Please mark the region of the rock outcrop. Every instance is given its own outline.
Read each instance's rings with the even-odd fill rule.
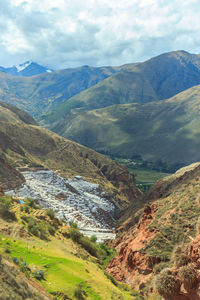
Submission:
[[[149,241],[153,239],[155,235],[154,231],[149,230],[148,225],[150,225],[152,221],[155,214],[157,208],[155,204],[150,205],[146,206],[143,213],[141,218],[137,225],[129,229],[128,233],[117,239],[115,241],[114,245],[118,251],[118,256],[112,259],[107,269],[117,280],[126,282],[132,284],[136,275],[142,277],[143,274],[146,281],[148,277],[148,274],[152,274],[154,264],[160,261],[147,255],[140,252],[139,250],[145,246]]]

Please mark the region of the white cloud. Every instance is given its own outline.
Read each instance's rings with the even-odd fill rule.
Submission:
[[[199,15],[199,0],[176,0],[172,1],[162,0],[84,0],[58,0],[54,1],[44,0],[0,0],[0,44],[1,48],[0,59],[0,65],[9,65],[31,59],[55,68],[60,68],[87,64],[92,65],[118,65],[130,62],[141,61],[164,52],[180,49],[196,53],[200,52],[200,41],[198,37],[200,28]]]

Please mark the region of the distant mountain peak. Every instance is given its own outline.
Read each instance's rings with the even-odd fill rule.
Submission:
[[[15,66],[17,70],[17,72],[20,72],[26,68],[33,63],[30,59],[29,61],[27,61],[21,64]]]
[[[49,73],[54,71],[54,70],[38,64],[38,63],[31,61],[33,60],[29,60],[25,62],[8,68],[0,67],[0,71],[5,73],[10,74],[14,76],[30,77],[36,75],[37,75],[48,72]]]

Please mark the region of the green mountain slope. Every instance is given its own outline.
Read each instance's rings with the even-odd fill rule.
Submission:
[[[18,171],[22,168],[46,168],[54,170],[62,176],[67,177],[78,175],[82,176],[89,181],[101,184],[113,198],[119,208],[125,207],[140,194],[135,184],[134,176],[130,174],[126,168],[120,166],[107,157],[99,154],[92,150],[63,138],[52,132],[33,124],[28,124],[21,120],[21,115],[24,113],[17,109],[15,113],[13,108],[9,109],[9,106],[5,107],[0,105],[0,150],[3,154],[2,164],[8,170],[4,175],[0,169],[0,178],[4,177],[0,183],[4,186],[12,186],[15,182],[17,186],[17,179],[11,184],[10,180],[10,173],[12,172],[14,178],[20,176]],[[8,165],[11,168],[9,173]],[[13,169],[17,170],[15,173]]]
[[[23,77],[15,77],[0,71],[0,100],[16,106],[27,111],[36,116],[46,111],[55,107],[56,105],[90,87],[96,84],[100,81],[108,77],[117,71],[117,68],[107,67],[103,67],[95,68],[87,66],[83,66],[75,69],[67,69],[49,73],[43,73],[43,74],[27,78]]]
[[[26,200],[24,204],[20,204],[18,199],[9,197],[4,195],[0,195],[0,299],[3,300],[9,299],[13,300],[34,299],[40,300],[55,299],[60,300],[67,299],[74,300],[78,299],[103,300],[120,299],[124,300],[138,299],[133,296],[131,289],[127,285],[123,285],[114,280],[105,270],[108,259],[113,256],[113,251],[104,245],[99,245],[87,238],[81,236],[82,244],[74,241],[72,231],[80,235],[79,231],[68,227],[62,222],[58,220],[52,212],[43,210],[33,202]],[[91,248],[97,251],[93,257],[90,252]],[[83,241],[87,242],[87,248],[82,245]],[[104,249],[107,249],[108,254]]]
[[[133,103],[134,102],[143,103],[161,100],[168,98],[195,85],[200,84],[200,56],[191,54],[184,51],[178,51],[174,52],[169,52],[153,58],[142,63],[126,65],[121,71],[77,95],[57,106],[54,111],[42,117],[42,123],[47,125],[52,129],[61,118],[65,118],[70,112],[85,111],[93,109],[101,108],[117,104]]]
[[[171,163],[182,163],[186,164],[200,160],[200,142],[199,138],[200,134],[200,119],[199,115],[200,107],[200,85],[197,85],[167,100],[142,104],[135,103],[131,104],[116,105],[105,108],[70,115],[58,123],[54,130],[64,136],[101,152],[108,153],[117,156],[131,157],[135,155],[141,155],[144,160],[155,161],[160,160]]]

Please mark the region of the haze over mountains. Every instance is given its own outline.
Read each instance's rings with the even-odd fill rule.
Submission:
[[[8,74],[0,72],[0,100],[15,105],[20,108],[25,110],[35,116],[38,116],[42,113],[54,108],[55,106],[78,93],[96,84],[117,71],[115,68],[109,67],[96,68],[85,66],[73,69],[68,69],[52,72],[46,72],[37,76],[29,77],[20,77],[12,76]]]
[[[85,66],[74,69],[68,69],[42,74],[28,78],[12,76],[0,72],[0,99],[26,110],[38,119],[42,125],[64,136],[101,152],[116,156],[129,157],[140,155],[143,159],[152,161],[159,160],[172,163],[190,163],[200,159],[197,138],[199,131],[198,107],[200,76],[200,55],[196,55],[183,51],[175,51],[160,55],[142,63],[135,63],[117,67],[102,67],[96,68]]]
[[[63,117],[68,114],[72,108],[74,109],[87,110],[101,108],[116,104],[135,103],[133,102],[144,103],[166,99],[180,92],[200,83],[200,55],[193,55],[183,51],[176,51],[163,54],[147,61],[143,63],[125,65],[120,72],[103,81],[91,88],[63,103],[60,107],[58,106],[48,117],[56,121],[57,116]]]

